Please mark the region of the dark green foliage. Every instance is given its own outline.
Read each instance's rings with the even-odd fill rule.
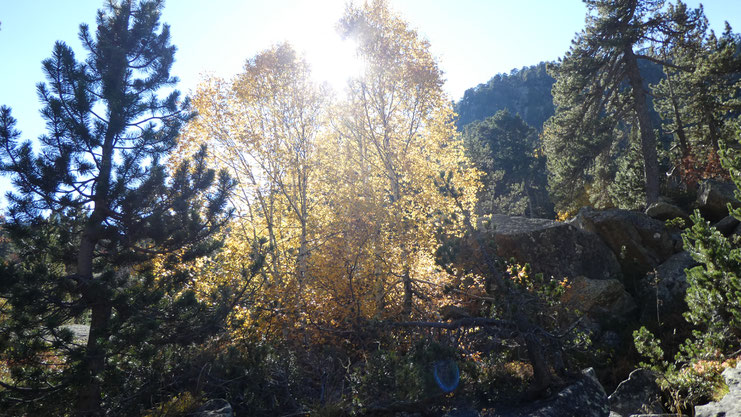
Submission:
[[[471,123],[484,120],[501,110],[507,110],[511,113],[519,116],[529,125],[542,132],[544,122],[554,114],[554,106],[551,91],[556,80],[547,70],[547,66],[558,64],[542,62],[536,65],[513,70],[508,74],[498,74],[486,83],[466,90],[464,96],[456,105],[455,109],[459,116],[457,123],[460,129]],[[661,65],[648,61],[639,61],[639,67],[642,75],[647,83],[655,84],[664,78]],[[660,119],[657,113],[651,109],[653,119],[658,125]]]
[[[399,346],[389,349],[380,349],[370,353],[363,366],[358,366],[349,377],[354,407],[362,411],[403,411],[406,406],[423,403],[437,397],[441,397],[447,393],[435,380],[435,366],[443,363],[454,364],[458,355],[453,348],[433,342],[420,340],[406,353]],[[455,364],[448,367],[453,372],[458,369]]]
[[[685,316],[693,325],[706,327],[705,338],[717,338],[719,343],[726,341],[717,348],[722,348],[727,343],[738,344],[741,326],[741,282],[739,278],[741,271],[741,249],[715,229],[696,212],[692,217],[694,225],[683,234],[685,246],[694,259],[703,264],[687,271],[687,279],[689,286],[686,299],[689,310]]]
[[[722,36],[718,37],[713,33],[707,34],[707,22],[703,20],[693,30],[687,31],[684,39],[654,53],[669,58],[674,65],[665,69],[667,76],[664,80],[652,86],[656,106],[662,116],[665,129],[673,135],[672,159],[684,181],[691,184],[699,180],[723,175],[723,171],[717,163],[717,154],[720,145],[734,143],[734,132],[733,123],[741,111],[741,105],[738,98],[741,91],[741,55],[738,51],[741,42],[728,25]],[[680,19],[675,30],[682,31],[684,24]],[[670,11],[681,16],[683,12]]]
[[[687,409],[699,402],[709,400],[722,383],[720,373],[724,367],[733,365],[726,359],[735,359],[741,346],[741,266],[741,248],[738,236],[726,237],[713,227],[696,210],[692,218],[693,225],[682,234],[685,248],[700,265],[686,270],[688,287],[686,297],[688,310],[684,315],[693,329],[692,335],[677,346],[661,346],[661,341],[656,339],[645,327],[634,333],[635,344],[639,351],[662,376],[659,382],[670,393],[678,411]],[[741,155],[738,151],[728,150],[721,146],[721,160],[724,168],[728,170],[737,188],[736,196],[741,198]],[[732,216],[741,219],[741,209],[732,209]],[[666,356],[664,351],[678,351],[673,359]]]
[[[496,213],[532,217],[553,217],[552,206],[548,198],[545,159],[542,155],[537,131],[528,125],[518,116],[514,116],[506,110],[500,110],[494,115],[480,122],[475,122],[465,126],[462,136],[467,155],[471,160],[485,175],[483,179],[484,187],[480,195],[477,209],[480,214]]]
[[[579,194],[590,191],[593,183],[607,180],[603,175],[611,170],[607,167],[614,144],[621,137],[617,132],[634,130],[639,132],[647,204],[657,201],[659,194],[659,163],[656,149],[657,145],[647,92],[646,80],[638,63],[642,60],[661,61],[643,53],[643,47],[667,45],[683,35],[666,28],[681,17],[685,23],[684,31],[689,31],[702,20],[702,10],[687,11],[682,15],[664,12],[663,1],[645,1],[633,0],[615,1],[587,0],[589,12],[585,29],[575,37],[570,49],[559,65],[551,67],[556,80],[553,91],[556,114],[545,124],[544,141],[549,163],[553,196],[560,208],[569,208]]]
[[[700,265],[687,271],[687,279],[689,286],[686,299],[689,311],[684,315],[691,324],[705,327],[704,339],[717,339],[717,348],[723,351],[739,347],[741,340],[741,248],[736,237],[725,237],[700,216],[697,210],[692,218],[694,224],[683,235],[685,248]],[[736,198],[741,196],[741,154],[735,150],[721,150],[721,160],[724,168],[728,170],[736,187]],[[741,220],[741,209],[729,209],[734,217]],[[738,136],[739,129],[735,131]]]
[[[672,403],[668,405],[678,412],[687,412],[696,404],[709,401],[716,391],[721,388],[723,381],[720,374],[725,367],[732,365],[725,361],[733,358],[741,344],[741,282],[739,278],[741,271],[741,251],[738,240],[732,240],[724,236],[700,216],[697,210],[692,217],[693,225],[683,233],[685,248],[702,265],[686,270],[688,287],[686,298],[688,310],[684,315],[692,329],[691,336],[677,345],[665,344],[644,327],[633,333],[636,349],[647,361],[644,365],[660,373],[659,385],[669,394]],[[673,359],[668,352],[676,352]],[[667,340],[674,339],[669,334]]]
[[[631,132],[626,151],[617,152],[614,180],[607,186],[610,199],[610,203],[620,208],[627,209],[638,209],[643,206],[645,199],[645,182],[643,178],[644,167],[637,135],[633,132]]]
[[[49,133],[40,137],[41,151],[35,154],[30,142],[21,143],[9,108],[0,109],[0,168],[11,176],[17,192],[9,193],[8,219],[3,227],[11,237],[18,260],[4,264],[0,273],[1,326],[0,359],[10,367],[11,379],[1,381],[0,408],[15,414],[46,415],[98,415],[115,410],[116,415],[135,414],[141,400],[153,392],[151,373],[165,373],[177,360],[165,357],[189,346],[204,341],[220,329],[231,303],[204,303],[197,300],[190,284],[194,278],[184,264],[213,251],[219,245],[212,238],[227,219],[226,200],[233,181],[206,168],[204,148],[170,175],[162,160],[173,147],[180,127],[192,116],[176,90],[162,98],[161,89],[173,87],[177,80],[169,75],[175,50],[169,43],[169,28],[159,24],[162,1],[115,2],[99,13],[94,37],[86,25],[80,26],[80,37],[88,52],[88,60],[78,61],[70,47],[58,41],[50,58],[43,63],[48,82],[37,85]],[[89,340],[74,340],[66,323],[90,322]]]
[[[459,115],[458,126],[461,128],[472,122],[486,119],[501,110],[508,110],[513,114],[520,116],[526,123],[540,131],[545,121],[555,113],[551,96],[551,89],[555,79],[546,72],[546,63],[541,62],[537,65],[514,70],[508,74],[498,74],[485,84],[481,84],[466,91],[463,98],[456,105],[456,111]]]

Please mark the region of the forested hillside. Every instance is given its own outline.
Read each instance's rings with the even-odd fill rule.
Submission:
[[[160,0],[108,1],[97,15],[96,26],[79,25],[82,52],[59,40],[53,47],[37,91],[47,132],[34,140],[24,138],[11,107],[0,106],[0,170],[13,181],[0,225],[0,416],[429,416],[625,416],[641,413],[734,413],[734,376],[741,368],[741,37],[728,25],[723,33],[712,32],[703,11],[678,2],[588,0],[586,23],[559,60],[500,74],[468,91],[456,105],[445,92],[443,73],[424,35],[383,0],[348,5],[336,26],[339,36],[352,41],[362,66],[339,92],[313,78],[308,57],[284,41],[246,57],[241,71],[230,76],[206,75],[188,98],[181,95],[171,68],[177,56]]]
[[[507,110],[511,113],[519,116],[530,126],[542,131],[543,125],[554,113],[554,106],[551,91],[556,80],[551,73],[560,64],[556,62],[547,63],[542,62],[536,65],[513,70],[508,74],[497,74],[486,83],[467,90],[461,100],[456,103],[455,109],[458,116],[457,122],[459,129],[473,122],[483,120],[502,110]],[[639,61],[639,68],[646,85],[653,85],[665,78],[661,65],[651,61]],[[656,110],[651,110],[655,121],[659,122],[659,116]]]
[[[551,92],[555,80],[547,71],[548,63],[542,62],[537,65],[512,70],[509,74],[497,74],[486,83],[467,90],[462,98],[456,105],[456,111],[459,115],[458,124],[461,127],[473,122],[483,120],[501,110],[507,109],[510,113],[518,115],[529,125],[541,131],[544,122],[553,115],[554,109]]]
[[[554,115],[555,107],[551,91],[556,80],[551,74],[558,72],[561,63],[541,63],[535,66],[514,70],[509,74],[498,74],[486,83],[466,91],[464,97],[456,104],[457,124],[463,135],[469,157],[487,175],[483,180],[487,190],[479,198],[481,204],[488,204],[487,212],[534,217],[554,218],[554,202],[546,191],[548,172],[545,165],[548,154],[543,150],[542,133],[546,122]],[[586,194],[582,194],[580,200],[572,208],[585,204],[607,207],[637,208],[643,204],[643,184],[635,178],[640,175],[641,166],[635,164],[635,148],[623,139],[618,146],[611,151],[611,158],[601,175],[615,178],[611,185],[599,184],[604,189],[599,197],[588,200]],[[640,60],[638,66],[646,90],[656,85],[656,91],[661,91],[659,83],[666,79],[661,65],[651,60]],[[658,138],[662,148],[672,147],[672,135],[665,131],[660,114],[650,100],[648,108],[652,124],[658,129]],[[524,127],[500,127],[497,134],[483,126],[500,125],[503,118],[516,117],[527,127],[536,130],[531,133],[523,133]],[[501,135],[509,136],[516,146],[502,146],[499,139]],[[619,128],[619,134],[627,137],[630,128],[626,125]],[[521,179],[512,185],[513,177],[528,178],[526,187]],[[661,168],[670,169],[666,162]],[[572,194],[571,199],[580,199]],[[481,144],[489,141],[487,147]]]

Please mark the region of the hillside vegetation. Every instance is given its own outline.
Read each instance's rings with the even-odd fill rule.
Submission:
[[[605,396],[639,366],[655,395],[635,408],[693,414],[696,405],[720,399],[728,388],[720,374],[735,365],[741,348],[741,145],[741,37],[727,25],[723,34],[710,31],[704,13],[680,2],[586,0],[588,19],[560,60],[500,74],[470,90],[454,105],[443,91],[443,75],[426,39],[382,0],[349,5],[336,26],[341,36],[353,39],[364,65],[340,95],[315,82],[306,59],[286,42],[246,57],[243,70],[231,77],[205,76],[190,98],[181,96],[171,69],[176,53],[158,0],[108,1],[92,27],[81,25],[82,55],[60,40],[43,64],[46,79],[37,86],[47,133],[33,141],[23,139],[10,107],[0,107],[0,170],[14,182],[0,227],[0,415],[128,416],[240,415],[272,416],[417,415],[602,415],[625,408]]]

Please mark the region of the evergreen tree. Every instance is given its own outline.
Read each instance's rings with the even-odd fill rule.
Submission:
[[[0,113],[1,169],[12,176],[16,191],[9,194],[10,204],[6,226],[21,261],[3,265],[0,274],[0,298],[3,302],[0,352],[11,368],[11,381],[1,382],[0,408],[35,415],[43,414],[92,416],[123,409],[142,394],[138,390],[155,389],[136,376],[147,371],[168,346],[186,345],[207,336],[219,324],[212,319],[224,316],[200,304],[186,285],[194,278],[177,265],[210,252],[216,246],[211,237],[226,219],[225,202],[232,180],[205,167],[205,148],[198,152],[193,163],[183,163],[170,177],[161,160],[174,145],[180,126],[192,116],[176,90],[162,97],[162,88],[171,89],[178,80],[170,75],[175,49],[169,42],[169,26],[159,24],[162,0],[121,0],[98,12],[95,34],[84,24],[80,26],[80,38],[88,53],[87,61],[78,61],[70,47],[57,41],[50,58],[42,63],[48,81],[37,86],[49,132],[39,138],[41,152],[34,153],[31,142],[19,143],[10,109],[4,106]],[[75,340],[64,324],[85,321],[89,316],[91,330],[87,341]]]
[[[692,217],[693,225],[684,232],[683,237],[685,248],[700,265],[686,271],[688,286],[686,299],[689,311],[685,315],[686,319],[693,324],[704,328],[704,333],[694,335],[714,347],[720,352],[731,352],[737,350],[741,345],[741,248],[737,239],[726,237],[704,220],[697,211]],[[722,167],[729,171],[732,180],[736,187],[735,194],[737,198],[741,197],[741,151],[722,147],[720,152]],[[732,216],[741,220],[741,209],[728,207]],[[737,141],[741,140],[741,130],[737,125],[735,132]]]
[[[652,87],[656,106],[662,116],[665,128],[674,135],[676,152],[671,155],[685,182],[692,183],[703,178],[726,175],[718,162],[719,145],[733,143],[734,132],[733,123],[740,111],[739,92],[741,88],[741,55],[737,51],[740,44],[728,25],[722,36],[718,37],[712,32],[706,36],[707,23],[698,25],[695,30],[685,31],[683,22],[677,21],[673,30],[687,33],[684,37],[662,49],[655,52],[657,56],[670,60],[674,65],[665,67],[666,78]]]
[[[610,1],[602,0],[585,0],[590,13],[587,17],[587,27],[572,41],[572,46],[558,66],[552,67],[556,80],[553,91],[556,114],[548,121],[544,130],[544,138],[551,174],[551,186],[556,198],[563,204],[572,198],[590,182],[590,176],[601,169],[596,162],[606,159],[616,137],[615,131],[622,124],[637,124],[643,161],[647,205],[659,198],[659,166],[657,154],[657,145],[645,81],[638,64],[642,60],[661,61],[640,52],[653,44],[668,42],[680,35],[667,28],[678,17],[663,10],[663,1],[631,0]],[[687,28],[703,20],[701,9],[690,11],[683,18]]]
[[[685,270],[688,287],[686,293],[687,310],[683,315],[693,329],[691,335],[677,346],[660,340],[645,327],[633,332],[635,345],[640,354],[646,358],[652,368],[663,375],[657,380],[664,389],[669,391],[677,412],[691,410],[695,404],[706,402],[712,395],[725,387],[721,372],[732,364],[726,360],[737,358],[741,344],[741,245],[737,236],[726,237],[701,216],[697,209],[691,217],[693,224],[683,232],[684,248],[699,265]],[[727,170],[736,188],[736,198],[741,198],[741,154],[738,149],[727,148],[721,143],[720,158],[723,168]],[[741,220],[741,209],[734,209],[729,205],[731,215]],[[741,129],[737,126],[735,130],[737,138],[741,141]],[[673,359],[668,353],[673,351],[677,352]]]
[[[478,209],[481,214],[496,213],[534,217],[551,217],[553,214],[547,191],[547,178],[544,157],[538,155],[540,143],[536,130],[525,123],[519,116],[513,115],[506,110],[500,110],[494,115],[480,122],[471,123],[465,127],[462,135],[467,155],[485,175],[483,179],[485,186],[479,196]]]
[[[610,182],[607,188],[611,202],[615,201],[615,205],[624,209],[637,209],[641,207],[645,201],[645,183],[643,180],[643,161],[641,157],[640,143],[637,136],[637,132],[631,131],[628,136],[626,146],[628,149],[622,152],[619,152],[616,158],[614,181]]]

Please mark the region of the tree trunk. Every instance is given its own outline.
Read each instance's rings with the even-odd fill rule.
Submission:
[[[545,357],[540,341],[533,334],[526,334],[524,337],[528,358],[533,368],[533,383],[530,389],[533,395],[537,395],[545,391],[553,383],[553,377]]]
[[[670,98],[675,120],[676,128],[675,130],[678,138],[681,151],[683,157],[687,156],[689,150],[685,132],[684,127],[681,116],[679,112],[679,107],[676,96],[674,92],[672,80],[670,75],[667,70],[665,74],[667,78],[667,83],[669,90]]]
[[[98,377],[103,371],[105,366],[105,350],[100,342],[105,343],[109,335],[107,330],[112,308],[109,302],[101,300],[92,307],[92,313],[90,331],[86,348],[86,354],[82,364],[83,370],[83,375],[86,380],[78,395],[77,404],[75,412],[75,416],[85,417],[102,416],[101,404],[101,389]]]
[[[85,302],[91,309],[91,322],[85,356],[81,363],[83,381],[78,396],[75,412],[75,416],[98,416],[103,414],[100,407],[101,397],[101,391],[98,377],[105,367],[105,352],[99,342],[108,339],[108,333],[107,329],[112,307],[104,288],[105,284],[97,281],[93,275],[93,264],[94,252],[98,239],[98,230],[105,218],[103,207],[105,203],[104,199],[96,199],[95,208],[81,237],[80,250],[78,254],[78,268],[77,273],[83,281],[82,290],[82,295]]]
[[[656,148],[656,140],[647,103],[647,94],[643,84],[643,79],[640,73],[636,57],[633,52],[632,47],[626,47],[624,51],[624,60],[630,85],[631,85],[633,98],[633,107],[637,115],[641,140],[641,146],[644,162],[644,169],[646,189],[646,207],[659,200],[659,173],[658,158]]]
[[[526,195],[527,201],[527,207],[528,213],[527,217],[531,218],[535,218],[536,216],[534,212],[533,203],[533,199],[531,195],[529,181],[526,179],[523,183],[523,187]]]
[[[113,162],[114,148],[117,129],[110,127],[124,125],[119,119],[112,118],[101,151],[100,169],[98,174],[93,201],[93,210],[82,233],[77,260],[77,273],[82,281],[81,292],[86,304],[91,308],[91,322],[85,356],[81,363],[83,381],[77,399],[75,416],[102,416],[101,403],[101,391],[99,377],[105,366],[105,349],[99,342],[107,340],[109,335],[108,326],[112,307],[109,294],[105,289],[106,284],[94,277],[93,263],[96,247],[100,238],[100,229],[108,217],[110,185]]]
[[[413,304],[413,290],[411,276],[407,260],[405,263],[404,269],[402,277],[404,291],[402,307],[402,315],[407,318],[411,316]]]

